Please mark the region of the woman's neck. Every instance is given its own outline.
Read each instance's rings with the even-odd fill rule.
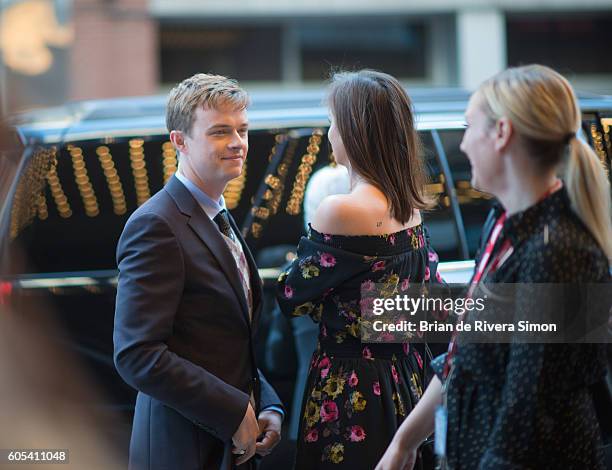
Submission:
[[[545,173],[537,174],[525,172],[508,175],[507,182],[505,189],[496,195],[506,211],[508,216],[521,212],[536,204],[542,200],[559,182],[554,169]]]

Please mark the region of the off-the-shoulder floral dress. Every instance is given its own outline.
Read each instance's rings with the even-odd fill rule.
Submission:
[[[346,236],[321,234],[311,227],[308,236],[301,239],[298,248],[298,256],[287,271],[280,276],[277,296],[282,311],[289,316],[310,315],[320,326],[318,347],[313,356],[304,396],[295,469],[374,469],[401,423],[422,395],[423,359],[418,346],[408,343],[400,344],[362,343],[360,332],[362,292],[377,284],[388,284],[400,294],[412,284],[440,280],[437,271],[438,257],[430,248],[423,224],[391,234],[378,236]]]

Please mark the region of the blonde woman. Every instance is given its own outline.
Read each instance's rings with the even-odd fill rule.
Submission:
[[[471,290],[488,283],[608,283],[612,244],[609,183],[601,164],[591,148],[577,137],[581,122],[581,115],[572,87],[560,74],[544,66],[533,65],[505,70],[483,83],[470,100],[466,114],[467,129],[460,147],[472,164],[472,185],[496,196],[500,204],[494,211],[496,226],[483,236],[484,243],[477,260]],[[446,354],[431,363],[437,374],[418,405],[404,422],[378,465],[376,470],[411,469],[415,447],[436,428],[437,438],[446,445],[444,461],[449,469],[604,469],[601,434],[594,408],[591,387],[605,377],[605,350],[602,344],[468,344],[459,337]],[[518,298],[514,312],[537,312],[544,304],[533,298]],[[562,181],[557,175],[562,162],[566,165]],[[573,314],[579,315],[584,311],[578,308]]]

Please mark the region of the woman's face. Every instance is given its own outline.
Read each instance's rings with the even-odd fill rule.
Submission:
[[[336,123],[333,113],[330,113],[330,126],[328,132],[328,139],[331,145],[334,156],[337,163],[342,165],[348,168],[349,164],[348,159],[344,145],[338,129]]]
[[[503,170],[499,156],[495,150],[495,126],[484,112],[480,96],[476,92],[470,99],[465,115],[467,126],[460,147],[461,151],[465,153],[470,162],[472,171],[471,185],[478,190],[491,193],[495,193],[496,182]]]

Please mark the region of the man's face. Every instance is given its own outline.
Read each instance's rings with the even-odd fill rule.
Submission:
[[[248,152],[248,124],[247,113],[245,109],[236,109],[228,105],[215,108],[197,107],[190,134],[184,134],[184,147],[181,151],[181,158],[186,160],[194,173],[200,181],[216,184],[225,184],[240,175]]]

